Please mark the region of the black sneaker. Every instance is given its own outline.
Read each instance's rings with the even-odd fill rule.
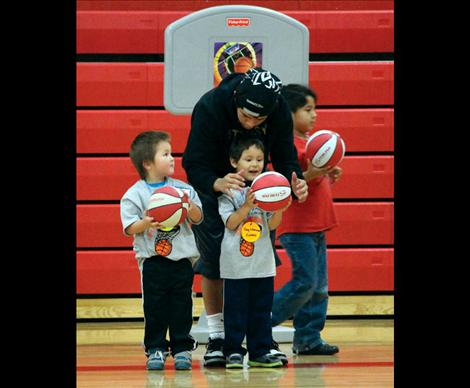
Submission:
[[[203,358],[204,360],[203,365],[207,367],[218,366],[226,366],[226,359],[224,355],[222,350],[223,348],[224,340],[220,338],[213,339],[209,338],[209,342],[206,346],[206,352]]]
[[[272,340],[271,348],[270,350],[270,354],[277,357],[278,359],[282,361],[283,365],[287,365],[288,364],[288,360],[286,354],[280,351],[280,349],[278,344],[276,341]]]
[[[310,349],[309,348],[302,350],[300,350],[293,348],[293,352],[296,354],[301,355],[331,355],[335,354],[339,352],[339,348],[337,346],[328,344],[326,343],[322,343]]]
[[[282,361],[277,357],[269,353],[265,355],[264,355],[252,360],[251,359],[247,362],[250,367],[264,367],[268,368],[277,367],[282,367],[283,365]]]

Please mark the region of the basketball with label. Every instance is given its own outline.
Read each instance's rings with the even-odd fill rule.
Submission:
[[[161,229],[168,231],[169,230],[177,225],[181,224],[186,219],[189,206],[189,200],[187,194],[180,189],[169,186],[164,186],[154,191],[150,198],[147,210],[148,216],[153,217],[154,221],[161,224]]]
[[[291,193],[290,182],[281,174],[274,171],[268,171],[257,176],[253,181],[251,187],[256,199],[256,205],[263,210],[268,211],[276,211],[284,207],[288,204]]]
[[[345,154],[345,143],[338,133],[328,130],[320,130],[310,136],[307,142],[305,150],[306,157],[310,160],[314,167],[320,168],[325,167],[332,168],[341,162]]]

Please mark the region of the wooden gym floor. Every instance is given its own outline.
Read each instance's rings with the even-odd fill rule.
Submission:
[[[202,366],[202,359],[206,345],[200,344],[197,350],[193,352],[193,369],[189,371],[175,371],[172,358],[168,358],[163,371],[146,371],[145,366],[146,358],[140,345],[143,337],[143,323],[77,323],[77,387],[137,387],[141,388],[156,387],[209,387],[213,388],[228,387],[326,387],[376,387],[385,388],[394,386],[394,321],[389,319],[353,320],[334,320],[328,319],[322,334],[324,339],[340,347],[340,352],[334,356],[293,356],[290,343],[283,343],[279,345],[289,358],[288,367],[271,369],[251,368],[246,365],[243,370],[225,370],[225,368],[206,368]]]

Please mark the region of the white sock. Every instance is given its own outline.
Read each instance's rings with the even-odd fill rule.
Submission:
[[[209,315],[205,316],[207,317],[209,332],[209,336],[212,340],[213,339],[219,338],[224,339],[224,332],[223,313],[216,313],[218,314]]]

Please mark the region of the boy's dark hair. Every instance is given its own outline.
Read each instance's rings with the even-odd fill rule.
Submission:
[[[161,131],[151,130],[149,131],[141,132],[133,141],[131,145],[130,152],[130,156],[131,160],[138,172],[141,178],[144,179],[146,178],[146,171],[143,165],[143,161],[153,161],[158,143],[165,141],[170,142],[170,137],[168,133]]]
[[[237,162],[239,161],[241,156],[243,152],[248,149],[253,145],[259,149],[264,153],[264,145],[262,141],[257,137],[252,136],[248,133],[249,134],[238,134],[234,139],[230,147],[229,152],[229,157]]]
[[[281,89],[281,93],[286,100],[290,108],[290,110],[294,113],[299,109],[303,107],[307,102],[306,100],[307,96],[311,96],[316,104],[317,100],[317,96],[314,90],[310,88],[303,85],[297,84],[287,84]]]

